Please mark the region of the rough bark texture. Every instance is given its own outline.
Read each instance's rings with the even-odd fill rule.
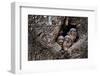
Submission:
[[[88,22],[88,18],[84,17],[73,17],[57,16],[50,16],[34,15],[28,15],[28,60],[39,60],[56,59],[63,59],[80,58],[87,58],[88,54],[87,56],[88,49],[87,51],[88,46],[87,48],[88,38],[87,40],[88,36],[87,33],[88,29],[87,31]],[[78,35],[77,38],[71,47],[67,51],[63,50],[61,46],[57,43],[57,39],[59,35],[61,35],[65,36],[68,32],[70,29],[71,28],[76,28],[77,30]]]

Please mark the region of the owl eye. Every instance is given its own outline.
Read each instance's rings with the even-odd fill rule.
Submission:
[[[70,41],[67,41],[68,44]]]

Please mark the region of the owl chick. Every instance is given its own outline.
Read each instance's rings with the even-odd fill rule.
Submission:
[[[68,34],[70,37],[73,43],[76,39],[77,37],[77,32],[75,28],[71,28],[69,32],[68,33]]]
[[[72,41],[70,36],[68,35],[67,35],[64,37],[63,48],[66,52],[68,49],[68,47],[69,49],[72,44]]]
[[[59,37],[58,35],[57,43],[62,47],[64,40],[64,38],[61,34]]]

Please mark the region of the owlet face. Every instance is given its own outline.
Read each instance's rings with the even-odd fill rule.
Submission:
[[[68,50],[68,48],[72,45],[72,41],[70,37],[71,36],[66,35],[64,39],[63,48],[64,50]]]
[[[71,28],[69,32],[71,35],[76,36],[77,34],[77,32],[75,28]]]
[[[60,45],[62,45],[64,40],[64,37],[63,36],[59,36],[57,40],[57,43]]]
[[[77,36],[77,32],[75,28],[71,28],[68,34],[71,38],[72,41],[74,42]]]

